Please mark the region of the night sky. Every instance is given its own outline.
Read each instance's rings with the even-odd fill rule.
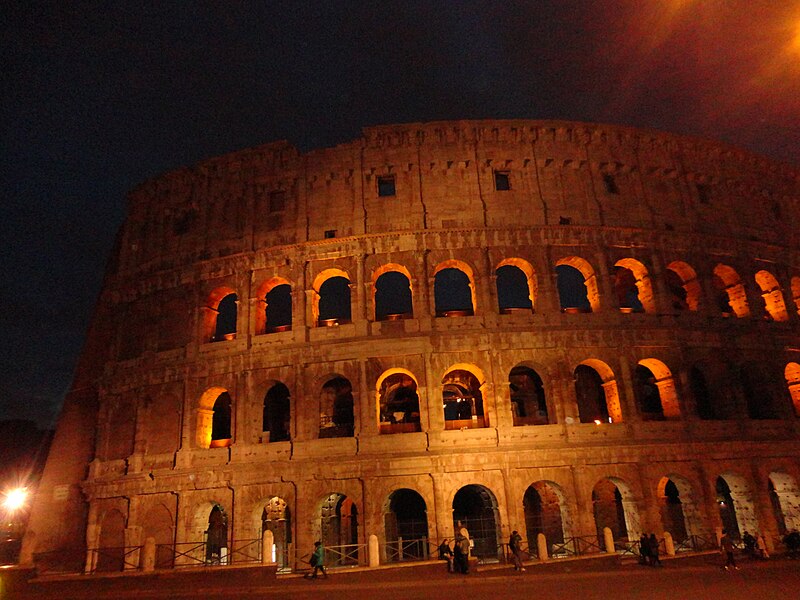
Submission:
[[[0,418],[34,418],[40,425],[52,425],[70,381],[114,237],[124,217],[126,191],[151,176],[212,156],[285,138],[302,150],[331,145],[358,137],[362,126],[448,119],[499,118],[563,119],[627,124],[719,139],[796,165],[800,135],[800,0],[592,0],[368,2],[136,2],[122,2],[1,2],[0,21],[2,32],[0,170],[2,174],[2,310],[0,314]]]

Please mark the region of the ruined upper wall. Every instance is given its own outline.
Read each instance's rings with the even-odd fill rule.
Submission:
[[[651,229],[712,234],[795,247],[793,224],[800,215],[800,176],[796,169],[723,144],[647,130],[575,122],[505,121],[464,121],[368,127],[359,140],[303,154],[282,141],[204,161],[145,182],[130,194],[130,212],[123,228],[117,265],[120,270],[173,268],[216,257],[322,239],[332,230],[336,237],[386,232],[430,229],[543,226],[564,224]],[[383,176],[395,177],[396,196],[380,198],[376,181]],[[494,177],[497,170],[508,174],[511,190],[496,191]]]

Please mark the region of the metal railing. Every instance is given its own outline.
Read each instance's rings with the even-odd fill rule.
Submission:
[[[248,539],[244,540],[234,540],[228,554],[228,562],[237,564],[256,563],[261,563],[261,539]]]
[[[140,553],[142,546],[126,546],[124,547],[111,547],[91,548],[87,550],[87,566],[86,570],[87,574],[91,574],[99,572],[119,572],[127,570],[138,570],[140,567]]]
[[[403,562],[412,561],[427,560],[431,557],[429,542],[427,538],[405,539],[401,537],[396,540],[384,543],[384,554],[386,558],[386,562]]]
[[[349,545],[325,546],[325,564],[326,568],[331,568],[355,566],[360,565],[360,556],[367,556],[367,544],[347,544]]]
[[[563,542],[551,544],[551,558],[563,558],[591,554],[604,553],[605,549],[595,536],[575,536],[571,537],[566,537]]]

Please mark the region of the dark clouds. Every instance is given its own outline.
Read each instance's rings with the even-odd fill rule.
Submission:
[[[362,126],[384,123],[473,118],[557,118],[624,123],[722,139],[778,159],[795,160],[800,125],[800,1],[672,0],[657,2],[599,0],[334,2],[98,2],[5,3],[1,16],[0,174],[2,178],[2,255],[0,417],[32,416],[44,423],[53,417],[68,383],[99,286],[104,263],[125,210],[125,193],[139,182],[158,173],[208,157],[278,139],[288,139],[302,149],[335,144],[357,136]]]

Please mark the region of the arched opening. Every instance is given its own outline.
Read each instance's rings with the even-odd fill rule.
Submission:
[[[326,548],[326,560],[329,565],[334,566],[354,565],[358,563],[358,552],[356,547],[358,543],[358,511],[354,502],[345,495],[338,493],[332,493],[324,501],[321,508],[320,521],[321,540]]]
[[[778,531],[781,536],[793,530],[800,530],[800,494],[796,480],[788,474],[780,472],[772,472],[769,476],[768,485],[771,504]]]
[[[792,295],[795,306],[796,311],[799,316],[800,314],[800,276],[795,276],[791,278],[791,285]]]
[[[481,390],[481,384],[478,378],[470,371],[463,369],[453,369],[445,374],[442,380],[442,393],[445,429],[449,430],[453,429],[480,428],[488,426],[488,420],[484,414],[483,400]]]
[[[604,528],[608,527],[611,531],[615,541],[624,543],[630,540],[637,540],[641,534],[641,528],[637,508],[627,485],[618,480],[609,478],[600,481],[593,487],[592,494],[593,511],[598,541],[602,548],[604,543]]]
[[[551,555],[553,545],[562,545],[566,537],[570,536],[564,532],[568,529],[564,521],[564,494],[555,483],[547,481],[539,481],[530,485],[526,490],[523,500],[527,540],[529,548],[535,548],[540,533],[545,536],[548,546],[548,551]]]
[[[738,539],[746,530],[753,534],[760,529],[755,515],[755,509],[750,490],[744,478],[732,473],[725,473],[717,478],[715,486],[720,518],[723,527],[733,538]]]
[[[95,570],[99,572],[123,571],[125,567],[125,518],[119,510],[113,509],[104,514],[100,526],[100,532]]]
[[[787,364],[784,372],[788,390],[794,407],[795,416],[800,417],[800,364],[793,362]]]
[[[733,377],[726,366],[719,361],[712,358],[703,360],[692,367],[689,372],[689,387],[694,398],[698,414],[702,420],[721,420],[736,419],[738,414],[736,394],[732,389],[735,377]]]
[[[292,541],[290,512],[285,500],[279,497],[273,497],[264,506],[261,517],[261,532],[270,531],[273,535],[273,548],[261,550],[272,553],[271,559],[281,568],[289,567],[290,563],[289,548]]]
[[[509,374],[509,384],[513,421],[515,426],[526,425],[543,425],[549,423],[548,412],[542,380],[536,371],[522,364],[514,367]]]
[[[664,413],[658,387],[656,384],[656,378],[652,371],[640,363],[635,367],[633,382],[634,394],[643,420],[664,420]]]
[[[156,546],[155,568],[159,569],[164,568],[172,568],[174,564],[174,555],[173,546],[175,539],[175,528],[172,513],[161,503],[147,511],[142,522],[142,539],[154,538]],[[139,556],[142,561],[144,557],[143,551]]]
[[[755,279],[760,289],[766,313],[772,320],[780,322],[788,321],[788,314],[780,286],[776,278],[769,272],[765,270],[761,270],[755,274]]]
[[[277,442],[290,440],[290,393],[287,387],[283,383],[277,382],[269,388],[264,398],[263,406],[262,431],[265,435],[263,437],[269,442]]]
[[[378,380],[379,427],[382,434],[416,432],[421,431],[419,399],[417,392],[417,383],[410,373],[398,370],[397,372],[386,374]]]
[[[291,330],[292,326],[292,306],[291,287],[288,283],[275,286],[264,296],[265,333],[274,333]]]
[[[499,514],[496,500],[493,494],[483,486],[471,484],[463,487],[455,494],[452,505],[453,513],[454,531],[458,532],[462,528],[466,528],[470,538],[475,543],[471,553],[479,558],[498,558],[500,550],[500,542],[498,528]]]
[[[232,438],[231,429],[231,397],[227,392],[223,392],[217,398],[213,407],[210,447],[227,447],[231,445]]]
[[[532,267],[529,263],[520,259],[507,259],[502,262],[495,271],[499,310],[500,314],[509,314],[517,312],[532,312],[534,307],[536,285]]]
[[[723,531],[727,533],[734,538],[740,538],[740,531],[733,498],[727,482],[723,477],[718,477],[716,481],[716,498],[718,506],[720,519],[722,524]]]
[[[737,373],[739,382],[745,401],[749,418],[762,420],[780,418],[780,411],[775,402],[775,397],[769,376],[765,373],[762,365],[750,362],[741,365]]]
[[[679,487],[673,479],[665,477],[661,481],[659,485],[659,494],[661,518],[664,530],[671,534],[675,542],[682,542],[688,537],[690,529],[687,524],[687,512],[684,508],[684,498],[681,497],[681,491]],[[688,483],[682,482],[682,487],[688,487]]]
[[[211,292],[206,301],[202,318],[202,342],[209,342],[223,341],[235,339],[237,328],[237,319],[238,299],[236,293],[229,287],[220,287]]]
[[[474,314],[475,305],[474,288],[470,270],[464,264],[457,261],[449,261],[438,266],[434,278],[434,289],[435,311],[437,317],[470,316]]]
[[[589,359],[581,363],[574,371],[576,398],[580,423],[618,423],[623,421],[617,385],[612,371],[604,362],[594,359]]]
[[[615,289],[619,307],[622,312],[643,312],[654,313],[655,309],[652,287],[648,272],[642,263],[632,258],[619,259],[615,265],[614,273],[615,281]]]
[[[227,555],[228,541],[228,518],[221,506],[215,504],[209,513],[208,522],[208,527],[206,531],[206,550],[205,555],[206,563],[214,565],[223,563],[223,558]]]
[[[699,306],[702,289],[694,269],[685,262],[675,261],[668,265],[665,274],[667,286],[672,300],[672,307],[676,310],[687,310],[694,311],[698,310]]]
[[[426,503],[420,494],[414,490],[403,488],[395,491],[391,494],[384,512],[384,520],[387,549],[387,559],[391,562],[407,559],[419,559],[427,557],[427,548],[428,528]]]
[[[745,288],[738,274],[732,267],[722,264],[718,264],[715,268],[712,282],[716,292],[716,298],[717,306],[723,316],[735,316],[741,318],[749,316],[750,310],[747,301]]]
[[[340,276],[335,276],[327,279],[322,283],[319,289],[319,311],[318,326],[333,326],[351,322],[351,296],[350,281],[344,277]]]
[[[712,420],[721,418],[716,410],[714,401],[705,376],[702,370],[697,366],[693,366],[689,372],[689,387],[695,402],[697,413],[700,419],[707,420]]]
[[[220,301],[217,309],[218,311],[213,341],[221,341],[235,339],[237,328],[237,320],[238,298],[236,294],[229,294]]]
[[[591,312],[596,311],[599,307],[599,297],[595,272],[586,260],[578,257],[567,257],[558,261],[555,269],[561,310],[568,313]]]
[[[354,400],[352,392],[352,386],[349,380],[340,376],[335,376],[327,381],[322,387],[320,399],[320,421],[319,438],[327,438],[350,437],[354,436]]]
[[[398,270],[391,270],[383,273],[374,281],[375,321],[407,319],[413,317],[412,293],[409,274]]]

